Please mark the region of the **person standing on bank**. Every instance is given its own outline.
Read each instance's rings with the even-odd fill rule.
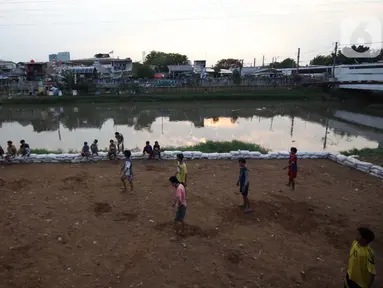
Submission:
[[[117,153],[123,152],[124,150],[124,138],[122,134],[118,132],[115,132],[115,137],[117,141],[117,151],[118,149]]]
[[[243,200],[243,205],[240,205],[241,208],[243,208],[245,213],[247,213],[251,212],[248,196],[249,186],[249,182],[248,169],[246,165],[246,159],[242,158],[238,160],[240,171],[238,179],[237,184],[240,188],[240,193],[242,194]]]

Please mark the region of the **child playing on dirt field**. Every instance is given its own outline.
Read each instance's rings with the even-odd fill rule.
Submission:
[[[115,132],[115,137],[117,140],[117,145],[118,153],[122,152],[123,150],[124,152],[124,138],[122,134],[118,132]],[[120,151],[120,147],[121,145],[121,149]]]
[[[353,241],[349,256],[348,268],[346,273],[344,287],[347,288],[368,288],[372,287],[376,273],[374,254],[369,244],[374,240],[375,236],[373,232],[368,228],[360,227],[355,241]]]
[[[155,160],[159,160],[161,159],[161,155],[160,146],[158,142],[159,141],[155,141],[155,143],[153,147],[154,158]]]
[[[126,179],[129,183],[131,188],[131,191],[133,191],[133,177],[132,166],[131,155],[131,151],[125,149],[124,154],[125,157],[124,164],[121,169],[121,180],[123,184],[124,190],[125,193],[127,190]]]
[[[90,155],[90,147],[89,147],[87,142],[84,142],[84,146],[82,148],[81,155],[84,157],[89,157]]]
[[[297,158],[296,154],[297,152],[297,148],[293,147],[292,146],[290,150],[289,165],[284,168],[285,169],[289,168],[288,169],[289,182],[288,182],[287,186],[291,186],[293,191],[294,189],[295,191],[295,179],[297,175]]]
[[[182,236],[184,235],[184,219],[186,212],[187,203],[186,202],[186,193],[185,188],[178,180],[176,176],[170,176],[169,180],[171,184],[175,189],[176,194],[175,195],[175,200],[173,204],[173,207],[177,207],[176,215],[174,221],[176,233],[177,235]]]
[[[248,196],[249,184],[248,169],[246,166],[246,161],[243,157],[238,160],[240,169],[239,177],[236,185],[240,187],[240,193],[242,194],[243,200],[243,205],[240,205],[240,207],[245,209],[244,212],[247,213],[251,211],[250,208]]]
[[[152,146],[151,146],[149,141],[146,141],[146,144],[143,150],[143,154],[146,155],[144,154],[148,154],[148,159],[154,159],[153,149]]]
[[[0,147],[0,157],[3,158],[5,153],[1,145]]]
[[[111,139],[110,142],[108,154],[109,159],[112,160],[116,159],[117,155],[117,149],[116,144],[115,144],[113,139]]]
[[[98,154],[98,141],[96,138],[93,143],[92,142],[90,149],[91,147],[92,156],[95,155],[97,156]]]
[[[181,153],[177,155],[177,171],[175,175],[178,180],[180,184],[182,184],[185,190],[185,194],[186,196],[186,191],[187,183],[186,185],[187,179],[187,167],[183,159],[184,159],[184,155]]]

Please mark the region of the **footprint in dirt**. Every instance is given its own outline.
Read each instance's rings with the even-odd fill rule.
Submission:
[[[99,216],[106,213],[110,212],[112,209],[112,207],[106,202],[96,202],[94,205],[93,209],[95,213],[96,216]]]
[[[85,172],[81,172],[81,173],[76,174],[78,175],[69,176],[63,179],[63,182],[70,183],[82,183],[86,181],[84,180],[88,178],[88,176]]]
[[[132,221],[138,218],[138,214],[125,212],[117,212],[115,216],[114,221]]]
[[[219,232],[219,230],[215,229],[204,229],[198,226],[189,224],[185,224],[185,229],[183,237],[187,238],[188,237],[197,236],[203,238],[209,238],[217,236]],[[173,235],[174,233],[174,223],[172,222],[164,222],[158,224],[154,226],[155,229],[169,234],[169,235]]]
[[[9,181],[4,181],[3,185],[8,188],[14,190],[20,190],[25,188],[32,182],[28,180],[27,180],[23,178],[19,180]]]

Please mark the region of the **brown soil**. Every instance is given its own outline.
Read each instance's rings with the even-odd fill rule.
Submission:
[[[238,169],[236,161],[188,161],[188,203],[186,236],[178,241],[169,241],[173,237],[172,220],[175,212],[171,207],[173,193],[167,178],[174,173],[174,162],[134,162],[135,192],[120,193],[119,166],[114,162],[86,165],[55,164],[12,165],[1,169],[5,183],[0,188],[0,223],[1,227],[0,264],[0,287],[44,288],[69,287],[91,288],[160,287],[202,288],[217,287],[341,287],[351,241],[358,225],[370,225],[378,236],[373,245],[376,255],[378,277],[374,287],[383,287],[383,214],[383,181],[326,160],[301,160],[296,192],[285,187],[286,171],[281,170],[285,161],[249,161],[251,185],[249,194],[253,212],[245,215],[237,206],[242,199],[234,193],[239,189],[235,186]]]

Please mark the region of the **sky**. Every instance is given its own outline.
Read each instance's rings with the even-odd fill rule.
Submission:
[[[48,61],[48,54],[69,50],[72,59],[89,58],[98,53],[114,52],[113,56],[123,58],[129,57],[136,61],[142,61],[143,52],[148,53],[153,50],[186,54],[190,60],[207,60],[207,66],[213,65],[221,58],[234,58],[243,59],[246,66],[254,64],[260,65],[264,54],[266,63],[270,63],[273,57],[280,61],[288,57],[296,59],[298,47],[301,49],[300,64],[306,64],[317,54],[329,54],[334,48],[335,42],[339,42],[341,48],[351,43],[372,43],[372,48],[378,48],[382,45],[383,31],[382,27],[383,19],[383,0],[289,0],[270,0],[266,1],[246,0],[149,0],[143,1],[129,0],[0,0],[0,59],[15,61]],[[370,37],[350,36],[355,25],[366,20]]]

